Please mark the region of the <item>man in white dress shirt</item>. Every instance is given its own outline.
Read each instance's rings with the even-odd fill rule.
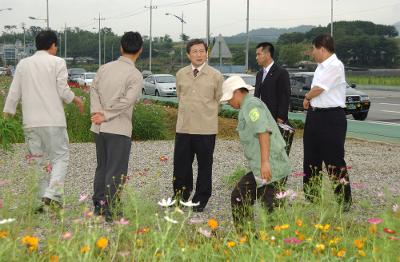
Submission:
[[[345,153],[344,148],[347,126],[347,122],[344,110],[346,96],[345,92],[346,86],[344,67],[342,63],[335,54],[334,46],[334,42],[331,36],[327,35],[319,35],[313,41],[313,49],[312,54],[318,66],[315,72],[310,91],[305,96],[303,103],[304,108],[308,110],[304,130],[304,158],[303,167],[305,175],[303,179],[304,191],[307,199],[312,202],[320,198],[322,161],[324,162],[329,176],[336,184],[335,191],[338,201],[344,211],[348,211],[351,204],[351,189],[346,164],[344,157]]]
[[[73,94],[67,83],[68,74],[65,60],[56,56],[58,40],[55,31],[42,31],[35,38],[37,52],[32,56],[21,60],[17,66],[15,73],[6,101],[3,112],[5,118],[15,114],[18,103],[22,99],[23,126],[30,159],[34,160],[40,174],[39,185],[39,197],[43,203],[37,210],[42,213],[44,205],[60,208],[62,204],[62,198],[64,190],[64,179],[68,169],[69,160],[68,137],[66,126],[66,121],[63,104],[74,102],[81,112],[83,112],[83,103],[81,99]],[[46,157],[49,157],[51,168],[47,168]]]

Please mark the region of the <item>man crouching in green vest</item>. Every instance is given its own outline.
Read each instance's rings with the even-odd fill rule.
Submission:
[[[285,144],[278,127],[270,112],[263,102],[257,98],[249,95],[249,91],[254,89],[254,87],[247,85],[241,77],[237,76],[232,76],[225,81],[222,86],[223,92],[220,102],[226,102],[236,109],[240,109],[238,117],[238,124],[237,129],[246,159],[248,160],[251,171],[242,177],[235,187],[231,194],[231,204],[234,223],[237,231],[241,233],[247,223],[253,221],[253,216],[252,207],[256,199],[260,199],[268,212],[272,212],[275,202],[277,194],[286,180],[291,171],[289,159],[285,150]]]

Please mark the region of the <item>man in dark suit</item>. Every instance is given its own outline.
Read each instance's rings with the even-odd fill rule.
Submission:
[[[257,74],[254,96],[259,98],[266,104],[274,119],[279,123],[285,123],[288,119],[288,112],[291,89],[290,84],[289,75],[287,71],[276,64],[273,59],[274,55],[274,46],[270,43],[264,42],[258,44],[256,48],[256,58],[257,62],[262,68]]]

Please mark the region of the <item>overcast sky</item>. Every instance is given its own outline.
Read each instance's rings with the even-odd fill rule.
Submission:
[[[126,31],[138,31],[143,35],[149,35],[149,25],[150,15],[149,10],[144,7],[149,6],[150,0],[49,0],[49,20],[51,29],[61,30],[66,22],[68,27],[78,27],[88,30],[95,31],[99,24],[93,19],[100,14],[106,19],[102,22],[102,26],[111,27],[114,32],[121,34]],[[250,30],[265,27],[285,28],[300,25],[327,25],[330,21],[330,0],[250,0]],[[180,16],[182,12],[187,23],[184,27],[184,33],[192,37],[205,37],[206,31],[206,0],[153,0],[153,5],[158,6],[153,11],[153,36],[158,36],[169,34],[172,38],[177,39],[181,31],[181,23],[175,18],[164,14],[169,12]],[[392,25],[400,20],[400,0],[334,0],[334,20],[367,20],[376,23]],[[211,0],[211,36],[221,34],[228,36],[246,31],[246,0]],[[19,29],[22,22],[26,23],[27,27],[32,25],[45,27],[45,21],[31,21],[28,16],[46,18],[46,0],[0,0],[0,9],[12,7],[12,11],[0,11],[0,31],[7,25],[17,25]]]

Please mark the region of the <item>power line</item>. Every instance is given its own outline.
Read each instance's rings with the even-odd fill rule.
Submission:
[[[200,3],[206,1],[204,0],[197,0],[199,1],[194,1],[186,3],[185,2],[187,1],[182,1],[170,3],[169,4],[157,5],[160,7],[176,7],[190,5]]]

